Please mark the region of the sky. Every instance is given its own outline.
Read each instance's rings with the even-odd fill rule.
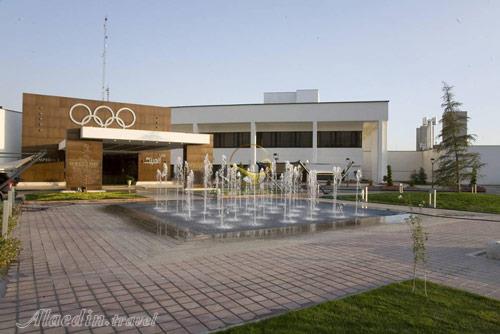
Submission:
[[[342,1],[205,0],[195,1],[128,1],[0,0],[0,105],[10,109],[22,110],[22,92],[28,92],[95,99],[101,98],[101,83],[104,16],[108,16],[107,78],[110,89],[110,100],[163,106],[241,103],[261,103],[264,91],[288,91],[317,88],[323,101],[389,100],[388,146],[390,150],[415,150],[415,129],[422,121],[422,117],[441,116],[441,89],[443,80],[453,86],[457,98],[471,117],[469,129],[478,136],[478,145],[500,145],[499,121],[500,67],[500,1],[488,0]]]

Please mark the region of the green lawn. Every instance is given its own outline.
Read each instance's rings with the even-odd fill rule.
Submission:
[[[500,213],[500,196],[491,194],[454,193],[450,192],[437,192],[437,208],[466,211],[492,213]],[[409,202],[413,206],[417,206],[422,203],[426,206],[428,205],[428,192],[406,192],[403,194],[403,198],[399,198],[399,192],[383,192],[369,194],[369,202],[378,203],[402,205],[408,205]],[[355,195],[345,195],[338,198],[342,200],[355,200]]]
[[[411,280],[403,283],[397,283],[361,294],[334,301],[328,302],[302,310],[294,311],[269,319],[254,323],[232,328],[222,333],[359,333],[500,333],[500,301],[487,298],[435,284],[428,284],[428,298],[423,295],[423,283],[419,281],[417,293],[411,293]]]
[[[140,198],[144,197],[136,194],[137,193],[119,192],[79,192],[73,193],[51,192],[45,192],[41,193],[26,194],[25,198],[26,200],[47,201],[59,201],[82,200],[93,200],[116,199],[123,199]]]
[[[18,220],[19,214],[19,207],[14,207],[13,214],[9,219],[8,228],[9,234],[8,238],[4,238],[0,232],[0,279],[7,273],[10,263],[16,259],[18,255],[21,245],[20,241],[16,238],[10,234],[16,225]],[[3,217],[3,206],[1,201],[0,204],[0,217]],[[0,231],[2,231],[3,225],[3,221],[4,220],[0,219]]]

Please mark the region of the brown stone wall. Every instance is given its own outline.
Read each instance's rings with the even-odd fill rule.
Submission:
[[[66,144],[65,171],[65,178],[67,183],[67,187],[71,189],[75,189],[79,187],[85,187],[88,189],[100,189],[102,186],[102,161],[103,151],[102,142],[97,141],[77,140],[68,140]]]
[[[22,149],[25,154],[45,150],[49,153],[41,162],[36,164],[21,175],[22,181],[64,181],[64,153],[59,151],[57,145],[66,138],[67,131],[73,129],[77,131],[81,126],[70,120],[69,111],[72,106],[78,103],[86,104],[92,111],[97,107],[103,105],[110,107],[116,113],[120,108],[125,107],[132,109],[136,115],[136,122],[130,129],[165,131],[170,131],[170,108],[166,107],[148,106],[128,103],[112,102],[74,98],[24,93],[23,100]],[[87,113],[84,108],[76,108],[74,114],[75,120],[81,120]],[[106,110],[101,110],[97,113],[104,121],[109,115]],[[119,115],[128,123],[131,119],[129,112],[124,112]],[[92,119],[86,126],[99,126]],[[115,128],[119,127],[114,121],[109,127]]]
[[[168,167],[170,163],[170,151],[145,151],[139,153],[138,170],[138,181],[156,181],[156,173],[157,169],[163,170],[163,163],[167,163]],[[168,180],[170,180],[172,177],[169,170]]]
[[[203,166],[204,159],[206,154],[208,154],[209,160],[213,162],[213,135],[211,135],[210,144],[204,145],[187,145],[185,152],[187,153],[185,159],[189,164],[190,169],[192,169],[195,175],[195,184],[201,184],[202,182],[204,164]]]

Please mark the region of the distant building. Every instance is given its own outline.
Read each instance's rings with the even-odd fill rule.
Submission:
[[[297,90],[294,92],[264,92],[264,104],[279,103],[316,103],[320,102],[319,95],[319,89],[307,89],[303,90]]]
[[[22,117],[22,113],[12,110],[10,110],[0,107],[0,163],[20,159],[21,155],[21,137]]]
[[[416,150],[421,151],[430,150],[434,148],[435,139],[435,135],[434,131],[436,123],[436,119],[435,117],[431,119],[424,118],[421,126],[416,129]]]

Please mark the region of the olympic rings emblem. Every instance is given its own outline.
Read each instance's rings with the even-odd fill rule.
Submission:
[[[82,103],[77,103],[70,108],[69,115],[70,119],[76,124],[82,126],[86,125],[93,120],[98,126],[106,128],[116,121],[117,124],[124,129],[132,127],[136,121],[136,117],[135,113],[132,109],[125,107],[121,108],[115,113],[110,107],[103,105],[96,107],[93,111],[86,105]],[[88,114],[83,117],[80,121],[75,119],[73,115],[73,111],[78,107],[82,107],[86,110]],[[132,120],[130,124],[125,124],[125,121],[119,115],[124,112],[129,112],[132,116]],[[109,117],[104,120],[98,116],[98,111],[104,111],[109,113]]]

